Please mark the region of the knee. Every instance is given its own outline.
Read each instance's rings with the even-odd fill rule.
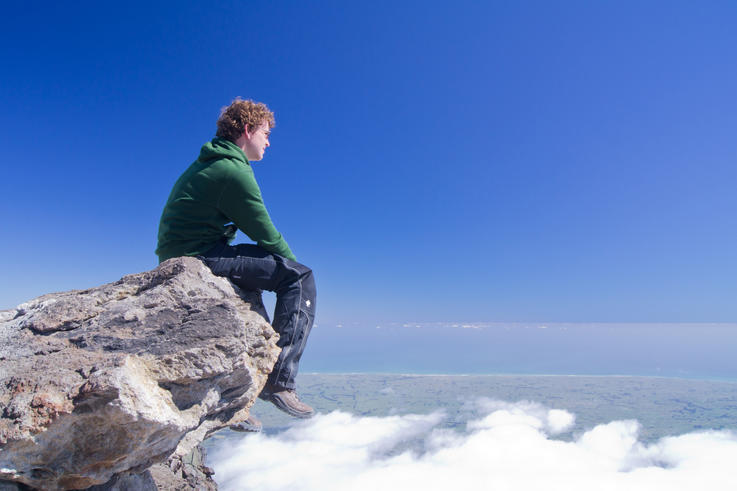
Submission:
[[[314,298],[316,293],[316,289],[313,271],[308,267],[300,263],[292,261],[289,261],[282,270],[282,277],[276,290],[277,294],[291,290],[298,289],[302,290],[302,295],[306,295],[310,298]]]
[[[307,270],[301,279],[302,286],[305,294],[314,300],[316,297],[316,284],[313,271],[307,267]]]

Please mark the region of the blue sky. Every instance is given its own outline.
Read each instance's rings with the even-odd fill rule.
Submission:
[[[265,159],[254,167],[272,218],[300,260],[315,269],[318,285],[318,323],[434,321],[657,322],[734,322],[737,318],[737,165],[737,3],[725,1],[522,2],[249,2],[96,3],[9,5],[0,21],[0,134],[3,142],[0,217],[2,222],[0,308],[6,308],[46,292],[89,287],[156,266],[154,251],[159,216],[172,184],[213,134],[220,107],[239,95],[268,103],[278,120]]]

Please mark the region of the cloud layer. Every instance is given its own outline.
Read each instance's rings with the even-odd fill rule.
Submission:
[[[570,430],[576,418],[571,413],[529,402],[510,403],[481,399],[475,403],[485,411],[483,417],[469,421],[463,431],[442,428],[443,414],[360,417],[337,411],[302,422],[276,435],[250,435],[237,442],[225,445],[211,454],[216,480],[222,490],[377,490],[410,489],[433,490],[487,489],[524,491],[529,490],[693,490],[737,490],[737,434],[726,431],[707,431],[666,438],[647,446],[638,440],[639,424],[635,421],[615,421],[597,426],[573,439],[561,440],[552,437]]]

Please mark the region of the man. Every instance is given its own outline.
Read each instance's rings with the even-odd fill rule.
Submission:
[[[310,418],[314,413],[313,409],[299,399],[295,391],[295,381],[301,356],[314,319],[316,292],[312,271],[298,262],[284,239],[274,226],[265,207],[250,163],[261,160],[269,143],[270,132],[274,125],[274,115],[264,104],[238,98],[222,111],[217,123],[216,137],[202,147],[199,157],[176,182],[163,211],[159,225],[157,253],[160,261],[179,256],[199,256],[216,275],[226,277],[243,289],[275,291],[277,297],[272,327],[281,335],[278,343],[281,353],[259,397],[273,403],[280,409],[297,418]],[[235,238],[236,227],[257,244],[228,245]],[[255,418],[236,429],[258,431],[259,425]]]

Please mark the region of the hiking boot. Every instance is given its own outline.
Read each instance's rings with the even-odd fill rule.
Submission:
[[[236,424],[230,425],[230,429],[234,431],[243,432],[251,432],[256,433],[261,432],[262,428],[262,422],[252,415],[248,415],[250,416],[244,421]]]
[[[294,389],[284,389],[279,391],[273,392],[262,393],[262,398],[271,402],[279,409],[294,417],[305,419],[314,416],[314,409],[308,405],[300,401]]]

